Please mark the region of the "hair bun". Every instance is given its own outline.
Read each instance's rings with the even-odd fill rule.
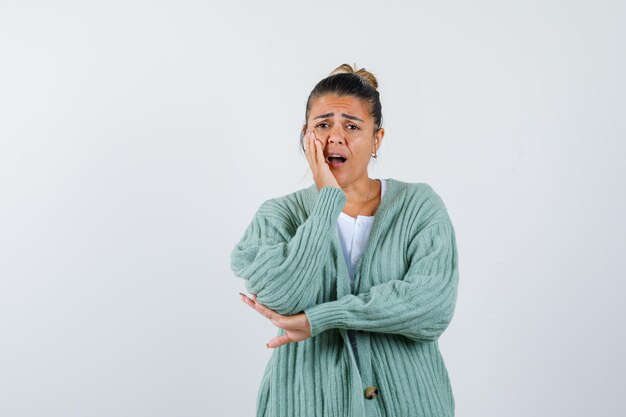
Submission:
[[[357,70],[356,62],[353,67],[348,64],[343,64],[334,69],[330,74],[331,76],[336,74],[345,73],[354,74],[358,76],[376,90],[378,89],[378,83],[375,76],[370,72],[363,68]]]

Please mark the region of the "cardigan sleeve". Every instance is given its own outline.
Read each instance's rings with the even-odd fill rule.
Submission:
[[[434,341],[443,333],[453,316],[457,297],[458,277],[458,261],[455,232],[451,223],[447,221],[430,225],[423,229],[414,237],[409,246],[410,264],[402,279],[391,280],[371,287],[368,292],[347,295],[336,300],[312,306],[305,310],[311,329],[311,335],[314,336],[330,328],[350,329],[403,335],[415,341]]]
[[[283,208],[278,207],[271,199],[260,207],[252,221],[231,253],[231,268],[235,275],[244,279],[247,290],[256,295],[260,303],[281,314],[289,315],[303,311],[305,308],[316,304],[323,280],[314,278],[321,273],[331,242],[331,233],[335,233],[336,221],[346,202],[346,196],[341,188],[331,187],[323,187],[318,193],[317,199],[308,218],[297,227],[288,219]]]

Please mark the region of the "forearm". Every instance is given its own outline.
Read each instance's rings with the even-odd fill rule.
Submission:
[[[422,247],[430,247],[428,252],[421,255],[419,260],[413,263],[402,280],[392,280],[371,287],[368,292],[352,295],[347,295],[337,300],[309,307],[305,311],[310,323],[313,336],[331,328],[351,329],[383,333],[400,334],[417,341],[435,341],[447,327],[453,316],[457,297],[458,277],[457,255],[454,231],[450,224],[432,225],[421,238]]]
[[[317,302],[322,283],[320,276],[325,259],[328,255],[332,237],[336,226],[336,220],[345,203],[345,195],[341,189],[330,187],[325,187],[320,190],[318,199],[309,216],[297,229],[293,236],[284,236],[280,228],[274,224],[274,216],[270,213],[258,217],[248,229],[241,242],[236,246],[231,255],[231,266],[235,275],[246,279],[246,288],[257,296],[258,301],[280,314],[293,314],[299,312]]]

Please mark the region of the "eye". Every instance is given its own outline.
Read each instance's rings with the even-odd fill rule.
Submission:
[[[322,122],[316,125],[316,129],[317,127],[321,127],[323,125],[327,125],[327,123],[323,122]]]
[[[356,125],[352,124],[347,126],[350,127],[352,127],[355,128],[350,130],[357,130],[360,128]]]

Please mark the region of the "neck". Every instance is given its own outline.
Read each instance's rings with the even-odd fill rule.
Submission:
[[[341,185],[341,187],[346,196],[348,206],[349,205],[356,205],[363,204],[370,193],[370,199],[374,194],[373,180],[366,175],[361,178],[349,184]]]

